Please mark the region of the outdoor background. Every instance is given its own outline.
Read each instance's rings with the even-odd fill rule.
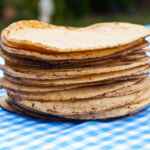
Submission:
[[[72,26],[81,27],[101,22],[106,22],[117,21],[128,22],[145,25],[146,24],[150,24],[150,0],[52,0],[54,1],[50,0],[53,5],[51,9],[52,9],[52,15],[48,17],[52,18],[48,21],[53,24],[59,25]],[[16,21],[23,20],[38,20],[40,15],[39,2],[39,0],[0,0],[0,31],[11,23]],[[44,10],[48,9],[45,6]]]

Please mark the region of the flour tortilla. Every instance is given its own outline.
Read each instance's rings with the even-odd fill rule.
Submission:
[[[81,99],[94,98],[102,95],[108,92],[114,91],[121,88],[133,85],[134,84],[140,80],[138,79],[133,79],[135,80],[123,81],[122,81],[114,83],[103,85],[92,86],[88,87],[84,87],[73,89],[60,91],[48,92],[44,92],[40,93],[40,92],[35,93],[25,92],[11,90],[7,89],[7,93],[8,92],[13,95],[19,98],[23,99],[40,100],[74,100]],[[149,77],[147,77],[148,82],[149,81]]]
[[[9,68],[11,67],[0,65],[0,69],[5,73],[14,77],[18,77],[34,79],[42,80],[45,79],[59,79],[72,78],[86,75],[91,74],[97,74],[105,72],[109,72],[128,69],[147,64],[149,64],[150,60],[140,59],[141,60],[137,60],[131,63],[125,62],[127,63],[126,65],[112,66],[116,64],[110,64],[110,65],[106,67],[106,66],[93,67],[86,69],[88,68],[81,70],[82,69],[69,71],[64,72],[63,68],[61,73],[59,69],[58,71],[60,72],[55,72],[54,70],[41,70],[41,72],[39,72],[38,70],[30,72],[31,73],[21,72],[13,70],[13,67]],[[42,71],[43,71],[45,72],[43,74]],[[39,74],[36,73],[38,72]]]
[[[144,38],[150,35],[150,30],[144,26],[127,23],[116,22],[108,23],[101,23],[89,26],[90,27],[80,28],[66,27],[56,26],[36,21],[21,21],[14,23],[9,26],[4,33],[4,37],[7,39],[8,43],[12,43],[14,46],[18,45],[21,47],[37,49],[42,50],[47,50],[53,52],[66,52],[87,51],[91,51],[97,49],[113,48],[116,47],[126,45],[135,41],[139,39]]]
[[[13,103],[12,102],[10,98],[6,95],[4,96],[2,97],[4,98],[0,98],[0,102],[1,100],[2,106],[1,106],[4,110],[8,110],[7,111],[15,113],[20,115],[29,116],[35,117],[41,119],[55,121],[66,121],[70,119],[67,119],[55,116],[50,115],[46,116],[45,115],[37,114],[28,110],[23,109],[19,107]]]
[[[7,105],[6,100],[8,97],[9,96],[5,95],[1,97],[0,100],[0,107],[2,107],[2,108],[11,112],[14,112],[14,109],[8,106],[8,103]]]
[[[145,100],[140,99],[140,103],[139,101],[132,102],[128,104],[118,107],[114,108],[115,109],[108,110],[98,113],[82,115],[79,114],[75,115],[61,115],[61,117],[69,118],[70,119],[87,120],[88,120],[105,119],[117,117],[122,116],[126,116],[124,115],[130,114],[132,115],[137,112],[143,109],[149,105],[150,103],[150,98],[149,98]],[[22,109],[24,109],[28,112],[31,111],[33,113],[47,117],[48,117],[48,113],[45,113],[39,110],[35,110],[35,108],[30,108],[26,106],[19,104],[17,100],[17,102],[13,100],[13,101],[16,105]]]
[[[133,51],[132,54],[136,54],[141,53],[150,52],[150,47],[147,46],[147,47],[140,49],[137,51]]]
[[[150,98],[146,99],[148,100],[144,100],[139,103],[134,104],[130,103],[132,104],[128,104],[124,106],[112,109],[112,110],[105,111],[100,113],[95,114],[81,115],[75,115],[61,116],[69,119],[87,120],[90,120],[105,119],[113,118],[128,115],[126,114],[130,114],[132,115],[145,108],[149,105],[150,105]]]
[[[10,78],[12,81],[11,82],[5,78],[6,76],[2,78],[0,78],[0,83],[2,87],[6,89],[10,89],[18,91],[33,92],[38,92],[59,91],[63,90],[72,89],[80,87],[83,87],[95,85],[107,84],[112,83],[117,81],[116,79],[107,81],[94,82],[88,83],[79,84],[69,85],[63,86],[47,87],[33,86],[29,85],[31,86],[26,85],[22,82],[19,81],[23,81],[19,79],[16,79],[16,80],[10,76],[7,78]],[[140,79],[145,77],[148,75],[144,75],[136,77],[140,80]],[[17,84],[13,81],[15,81],[20,84]],[[17,82],[18,80],[19,82]],[[22,83],[22,86],[21,84]]]
[[[46,80],[39,82],[39,80],[34,80],[34,81],[32,80],[31,82],[25,82],[24,79],[23,79],[16,77],[12,77],[6,74],[4,74],[5,78],[9,81],[13,83],[24,85],[26,86],[26,85],[28,86],[29,84],[31,88],[29,89],[32,91],[34,91],[35,93],[36,89],[35,91],[33,90],[35,89],[31,87],[53,87],[51,88],[56,90],[60,87],[61,89],[61,86],[60,85],[55,87],[56,86],[52,86],[50,82],[49,84],[49,80]],[[122,77],[119,77],[115,78],[102,81],[95,82],[91,82],[78,84],[74,84],[69,87],[77,87],[88,86],[92,85],[107,84],[119,81],[134,79],[140,79],[144,78],[148,76],[148,71],[150,70],[150,69],[145,69],[147,70],[143,70],[146,72],[147,72],[147,73],[143,73],[139,75],[134,75]],[[21,90],[25,90],[23,87],[23,89],[19,87],[18,87],[15,89]],[[33,81],[35,83],[32,83],[32,82]],[[68,86],[67,84],[66,88]],[[43,88],[44,91],[45,88]],[[14,84],[13,86],[15,87]]]
[[[61,62],[55,62],[57,61],[49,62],[46,63],[45,61],[44,63],[40,61],[31,60],[18,57],[15,57],[11,55],[5,53],[0,50],[0,55],[5,59],[5,63],[11,65],[18,66],[16,65],[20,66],[37,67],[50,69],[51,68],[63,68],[61,67],[66,68],[70,67],[73,68],[82,67],[90,65],[94,65],[106,63],[107,61],[107,63],[112,61],[116,59],[114,58],[103,60],[98,61],[96,57],[95,61],[94,59],[90,62],[89,63],[87,59],[86,58],[85,62],[80,61],[78,62],[73,63],[67,62],[61,64]]]
[[[38,95],[40,92],[40,95],[43,94],[47,96],[47,94],[48,92],[52,92],[52,91],[48,91],[48,89],[50,88],[47,88],[43,90],[40,89],[42,88],[33,87],[33,90],[29,90],[32,88],[27,88],[27,86],[19,86],[22,87],[23,90],[17,89],[15,89],[11,87],[9,89],[9,87],[5,85],[5,86],[2,87],[7,90],[9,92],[13,94],[15,93],[16,96],[17,94],[21,96],[27,95],[32,96],[32,94],[34,95]],[[143,88],[140,85],[138,89],[137,86],[132,87],[132,89],[129,85],[126,89],[126,87],[122,88],[119,89],[111,92],[105,93],[101,95],[96,96],[93,98],[109,97],[117,97],[131,94],[137,92],[141,89]],[[67,90],[65,89],[63,90],[56,90],[54,91],[53,92],[57,91],[61,92],[65,92]],[[121,81],[117,81],[115,82],[110,82],[109,84],[113,83],[117,83]],[[107,84],[96,84],[99,85],[109,85]],[[138,82],[142,80],[141,78],[137,80]],[[89,86],[91,85],[85,87],[89,87],[93,88],[93,86]],[[147,87],[147,85],[144,86]],[[128,80],[129,81],[132,79]],[[34,90],[39,90],[37,91]],[[77,89],[76,87],[75,89]],[[119,91],[120,89],[120,93]],[[72,89],[73,91],[73,88]]]
[[[149,98],[145,100],[140,101],[142,102],[132,103],[119,107],[109,110],[104,111],[99,113],[94,114],[80,115],[65,115],[61,117],[64,117],[71,119],[86,120],[88,120],[105,119],[117,117],[122,116],[124,116],[128,114],[133,115],[135,113],[136,113],[141,110],[148,106],[150,103],[150,98]],[[47,113],[43,113],[43,112],[32,109],[31,109],[28,107],[22,106],[24,105],[19,105],[16,103],[12,103],[14,109],[17,105],[17,109],[18,108],[25,111],[25,113],[28,113],[28,115],[42,119],[51,120],[51,115],[50,117]],[[15,101],[10,101],[13,102]],[[61,118],[64,119],[66,118]],[[57,118],[58,120],[58,117]]]
[[[83,119],[81,120],[86,119],[84,120],[91,119],[104,119],[117,117],[127,115],[125,114],[130,114],[132,115],[143,109],[149,105],[150,105],[150,95],[149,88],[145,90],[144,94],[141,95],[140,98],[139,98],[132,102],[124,106],[119,107],[111,110],[109,111],[105,111],[100,113],[87,115],[71,115],[65,116],[66,118],[79,119]]]
[[[139,102],[144,100],[150,97],[150,86],[142,91],[128,95],[117,97],[104,98],[96,99],[81,100],[73,101],[45,101],[47,102],[40,101],[24,100],[26,99],[20,100],[19,100],[13,97],[13,100],[17,103],[24,106],[28,107],[31,109],[40,111],[48,114],[59,115],[73,115],[80,114],[78,115],[89,114],[93,114],[113,109],[114,108],[124,105],[125,105],[132,102],[137,101]]]
[[[54,101],[63,100],[75,100],[96,98],[105,97],[111,97],[119,94],[117,93],[119,93],[122,95],[126,95],[126,92],[133,93],[144,89],[145,88],[149,87],[150,83],[150,77],[147,77],[145,78],[139,82],[138,83],[138,79],[131,80],[127,81],[123,81],[109,84],[103,85],[99,85],[95,86],[87,87],[80,88],[67,90],[61,91],[50,92],[34,93],[27,92],[15,91],[7,89],[8,92],[15,97],[20,99],[39,100],[50,100]],[[137,82],[137,84],[135,84],[136,82]]]
[[[134,79],[142,79],[148,76],[149,73],[142,73],[144,74],[136,75],[128,76],[116,78],[117,81],[120,81]],[[111,78],[110,80],[112,80]]]
[[[102,60],[97,60],[97,57],[96,60],[93,62],[86,62],[80,63],[82,62],[76,63],[77,62],[73,63],[58,64],[60,65],[53,64],[43,63],[39,61],[38,62],[36,61],[25,59],[17,57],[14,57],[10,55],[3,53],[0,49],[0,54],[4,59],[5,57],[5,63],[6,65],[17,66],[22,68],[31,67],[29,68],[46,69],[62,69],[69,68],[83,68],[87,66],[89,66],[93,67],[97,65],[101,65],[105,64],[112,63],[117,60],[118,63],[120,59],[120,61],[123,60],[135,60],[143,58],[149,58],[145,53],[133,54],[128,54],[128,55],[124,52],[121,53],[123,54],[117,53],[117,55],[109,58],[104,58],[103,56]]]
[[[31,60],[29,62],[26,58],[26,60],[27,61],[21,60],[25,58],[20,58],[21,56],[19,55],[19,62],[27,64],[31,64],[31,65],[30,66],[33,64],[35,66],[38,64],[39,65],[38,63],[40,60],[40,64],[42,60],[43,61],[49,64],[53,65],[57,65],[57,64],[66,66],[71,65],[81,65],[82,62],[83,64],[83,66],[89,64],[91,62],[96,63],[96,62],[100,63],[100,61],[109,61],[110,59],[126,55],[134,51],[137,51],[142,48],[148,45],[150,43],[148,42],[143,40],[139,40],[135,42],[131,45],[127,47],[130,47],[126,49],[116,53],[106,56],[102,57],[98,57],[86,59],[78,59],[74,60],[76,59],[64,60],[53,61],[50,59],[51,60],[43,59],[43,60],[40,58],[44,56],[42,54],[42,56],[38,54],[39,57],[37,58],[33,58],[31,59],[37,59],[33,61],[35,62],[31,63]],[[4,45],[1,43],[2,50],[7,54],[7,60],[8,58],[8,56],[13,55],[17,55],[18,53],[17,51],[17,54],[14,50],[12,51],[8,51],[8,48],[7,51],[2,47]],[[13,62],[16,58],[18,60],[16,56],[13,60]],[[28,52],[25,52],[25,56],[27,53]],[[46,55],[45,57],[50,57]],[[6,56],[6,55],[4,56],[5,58]],[[38,61],[37,63],[37,60],[38,60]],[[9,54],[11,55],[8,55]],[[12,60],[12,57],[11,58]]]
[[[122,56],[122,60],[129,60],[130,61],[139,59],[144,58],[149,58],[149,56],[148,56],[144,53],[141,53],[137,54],[133,54],[127,55],[123,57]]]
[[[143,89],[148,87],[150,84],[146,82],[149,82],[150,81],[150,77],[146,77],[146,78],[140,81],[136,84],[132,85],[129,89],[129,87],[121,88],[110,93],[111,92],[106,93],[105,96],[109,96],[108,97],[113,95],[114,94],[121,93],[125,92],[123,93],[130,92],[136,92],[140,90],[144,90]]]
[[[114,83],[107,85],[98,86],[82,88],[69,90],[67,91],[50,92],[34,93],[27,92],[13,91],[9,89],[5,89],[9,92],[9,94],[17,98],[21,99],[38,100],[44,101],[47,100],[74,100],[83,99],[81,100],[94,98],[111,97],[117,97],[126,95],[134,93],[144,89],[150,86],[149,79],[149,77],[146,77],[146,78],[142,80],[136,84],[126,87],[121,87],[117,89],[115,89],[116,87],[112,89],[111,90],[112,85],[114,85],[121,82]],[[92,93],[88,93],[84,90],[90,91]],[[80,94],[76,96],[75,93]],[[107,86],[111,85],[110,86],[110,87]],[[102,91],[99,91],[100,90]]]
[[[90,59],[72,60],[74,59],[69,60],[57,61],[48,61],[45,63],[44,61],[44,65],[42,65],[42,67],[48,67],[50,64],[50,67],[58,67],[58,63],[61,68],[61,66],[65,67],[70,66],[75,67],[79,67],[77,66],[81,67],[84,66],[91,65],[92,62],[92,65],[96,64],[100,64],[112,61],[117,57],[118,60],[119,58],[118,57],[123,57],[123,56],[128,54],[134,51],[138,51],[138,49],[140,49],[145,46],[145,44],[140,46],[136,45],[138,46],[133,46],[127,49],[105,57],[98,57]],[[18,57],[15,57],[7,54],[6,51],[2,52],[3,51],[0,51],[0,55],[8,61],[12,63],[15,63],[23,65],[36,66],[41,66],[41,65],[42,63],[40,59],[40,61],[26,59]],[[148,41],[147,44],[149,44]]]
[[[20,72],[28,72],[28,74],[35,74],[35,73],[40,75],[45,74],[51,74],[57,76],[62,75],[66,76],[64,75],[70,76],[68,75],[75,76],[83,74],[87,74],[86,75],[90,74],[94,74],[97,72],[93,70],[101,71],[100,70],[101,68],[102,72],[117,71],[117,67],[119,71],[120,69],[121,67],[125,67],[124,68],[128,65],[129,65],[140,62],[144,62],[149,60],[149,57],[144,57],[146,58],[143,58],[131,61],[121,60],[115,60],[109,64],[108,63],[104,64],[92,65],[92,62],[91,65],[84,67],[76,68],[70,67],[72,68],[67,68],[51,69],[44,69],[32,67],[24,66],[16,66],[9,64],[5,64],[5,66],[10,68],[14,70],[16,70]],[[107,71],[102,71],[105,69]],[[121,70],[125,70],[123,69],[121,69]],[[92,72],[94,73],[91,73]]]
[[[18,104],[29,107],[30,109],[37,110],[47,113],[55,115],[70,115],[81,114],[79,115],[85,114],[89,114],[96,113],[111,109],[121,105],[125,105],[125,104],[133,101],[140,96],[143,92],[139,92],[141,93],[135,93],[133,94],[120,97],[107,98],[95,99],[84,100],[70,101],[48,101],[44,102],[40,101],[35,101],[23,99],[24,100],[19,100],[13,97],[13,101],[14,99]]]
[[[16,104],[12,102],[10,98],[6,99],[6,101],[8,105],[9,108],[13,108],[15,113],[18,114],[27,116],[31,116],[37,118],[45,120],[58,121],[66,121],[70,119],[67,119],[60,117],[50,115],[46,116],[47,115],[38,114],[28,110],[22,108],[17,106]]]
[[[111,58],[111,59],[104,60],[92,62],[89,62],[77,64],[72,64],[68,63],[64,64],[53,64],[55,65],[51,64],[46,64],[46,63],[42,65],[39,65],[39,64],[35,62],[32,64],[26,63],[26,60],[25,63],[14,61],[9,61],[5,59],[5,64],[8,65],[21,67],[22,66],[24,68],[28,67],[36,69],[36,68],[40,69],[38,68],[43,69],[63,69],[61,68],[66,69],[73,68],[71,69],[75,68],[79,68],[89,66],[93,66],[102,64],[106,63],[110,63],[115,60],[116,60],[115,58]]]
[[[26,115],[26,114],[16,109],[11,105],[10,104],[9,102],[10,98],[6,95],[8,94],[4,95],[2,108],[7,111],[15,113],[22,115]],[[0,97],[0,99],[1,99],[1,98]]]
[[[4,58],[6,62],[7,60],[8,62],[14,64],[12,63],[16,64],[14,63],[22,65],[37,66],[43,66],[41,65],[47,66],[51,66],[51,65],[44,62],[41,62],[33,60],[21,58],[13,56],[3,52],[1,49],[0,47],[0,56]]]
[[[22,49],[18,49],[7,46],[2,42],[1,41],[1,46],[2,50],[6,53],[20,57],[33,59],[37,60],[52,61],[60,61],[67,62],[68,60],[79,60],[97,58],[102,57],[106,59],[110,57],[116,57],[116,56],[115,52],[116,54],[117,52],[120,53],[116,55],[124,55],[122,54],[126,53],[126,54],[131,52],[145,47],[148,46],[149,42],[141,40],[137,41],[131,45],[130,44],[125,46],[120,47],[112,49],[101,50],[85,52],[71,53],[64,53],[62,54],[48,53],[44,51],[41,52],[33,50]],[[128,52],[125,52],[126,50]],[[68,61],[70,62],[72,61]],[[122,51],[124,52],[121,52]]]
[[[42,85],[54,86],[63,85],[71,85],[75,84],[88,83],[99,82],[99,81],[103,82],[105,80],[115,79],[119,77],[123,77],[135,75],[140,75],[144,73],[148,73],[149,69],[149,65],[145,65],[141,66],[130,69],[119,71],[108,73],[104,73],[100,74],[92,75],[76,78],[65,79],[57,80],[37,80],[33,79],[19,78],[20,79],[16,82],[19,83],[19,80],[23,81],[24,84],[26,84],[26,83],[30,85],[39,85],[37,86]],[[9,78],[13,76],[10,76],[6,74],[5,73],[5,77],[9,80],[12,80]],[[16,79],[15,81],[15,83],[18,78],[13,78]]]

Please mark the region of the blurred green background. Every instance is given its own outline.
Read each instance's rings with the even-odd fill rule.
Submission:
[[[150,24],[150,0],[53,0],[54,5],[55,7],[55,11],[52,17],[52,24],[70,26],[82,27],[85,26],[100,22],[106,22],[117,21],[128,22],[145,25],[146,24]],[[28,20],[32,19],[37,20],[38,16],[38,4],[39,0],[1,0],[0,3],[0,31],[5,27],[9,25],[10,23],[21,20]]]

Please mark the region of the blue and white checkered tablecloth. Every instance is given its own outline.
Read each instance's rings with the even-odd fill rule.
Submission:
[[[11,113],[4,110],[0,108],[0,150],[50,150],[48,149],[55,150],[89,150],[138,150],[150,150],[150,106],[147,108],[132,116],[128,116],[122,117],[115,119],[111,119],[107,121],[91,121],[69,122],[70,121],[64,122],[57,122],[47,121],[39,119],[36,119],[32,117],[23,116]],[[3,91],[5,90],[0,90],[0,96],[7,92]],[[3,63],[3,61],[1,58],[0,62]],[[0,73],[1,77],[3,75]]]

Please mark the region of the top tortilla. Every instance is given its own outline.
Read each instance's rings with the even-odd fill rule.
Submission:
[[[52,25],[50,24],[40,22],[31,20],[32,21],[21,21],[11,24],[6,30],[4,34],[5,37],[7,41],[15,46],[19,45],[20,47],[43,50],[48,50],[52,52],[69,52],[84,51],[88,51],[100,49],[112,48],[121,46],[126,45],[135,41],[139,39],[144,38],[150,35],[150,30],[146,27],[141,25],[137,25],[128,23],[117,22],[107,23],[101,23],[82,28],[65,27]]]

